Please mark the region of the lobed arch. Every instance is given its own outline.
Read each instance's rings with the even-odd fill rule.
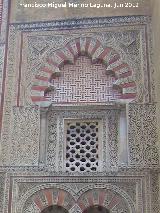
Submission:
[[[70,64],[74,64],[76,59],[80,56],[86,56],[92,59],[91,60],[92,64],[99,63],[104,64],[106,71],[106,75],[111,75],[115,76],[115,81],[113,87],[121,89],[122,93],[121,98],[123,100],[132,100],[136,98],[137,93],[136,84],[133,76],[133,72],[129,65],[120,58],[120,54],[118,54],[115,50],[110,47],[103,47],[102,43],[98,39],[90,37],[78,37],[80,38],[73,39],[62,48],[50,53],[48,57],[45,59],[45,63],[41,67],[40,71],[40,75],[35,75],[33,83],[31,90],[31,98],[33,103],[40,105],[40,103],[44,103],[48,101],[46,97],[45,98],[45,93],[52,91],[55,89],[50,83],[52,79],[60,77],[61,73],[61,67],[68,63]]]

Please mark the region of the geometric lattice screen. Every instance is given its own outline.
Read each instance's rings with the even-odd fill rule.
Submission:
[[[99,133],[100,129],[99,125],[100,121],[98,120],[76,120],[72,119],[74,120],[66,120],[65,123],[66,146],[66,171],[72,172],[76,171],[81,172],[93,172],[98,170],[99,162]]]

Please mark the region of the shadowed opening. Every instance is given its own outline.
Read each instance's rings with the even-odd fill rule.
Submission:
[[[82,212],[84,213],[110,213],[110,211],[104,207],[96,205],[94,206],[89,207]]]
[[[50,206],[44,209],[41,213],[68,213],[68,211],[62,207],[57,205],[53,205],[55,206]]]

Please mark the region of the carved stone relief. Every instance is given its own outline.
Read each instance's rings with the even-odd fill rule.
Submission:
[[[158,174],[152,174],[151,176],[151,180],[152,196],[152,209],[153,213],[158,213],[160,209],[159,195],[160,191],[159,186]]]
[[[10,166],[29,166],[38,165],[39,151],[39,131],[40,125],[39,120],[40,122],[39,110],[30,107],[26,108],[22,107],[18,108],[19,107],[14,107],[13,110],[12,127],[10,131],[10,137],[11,137],[10,141],[10,145],[8,148],[8,154],[9,162]]]
[[[114,28],[110,29],[110,24],[108,27],[106,23],[106,29],[101,29],[100,24],[98,32],[93,28],[91,26],[87,31],[84,27],[83,31],[78,29],[70,31],[65,30],[59,32],[54,30],[47,32],[47,25],[42,27],[46,32],[39,31],[35,25],[34,31],[37,32],[25,33],[22,41],[24,45],[23,54],[23,62],[24,60],[23,69],[25,72],[21,80],[21,87],[20,89],[21,93],[20,98],[21,104],[32,104],[31,97],[30,99],[32,87],[31,81],[32,83],[35,77],[43,73],[41,71],[46,64],[46,58],[48,57],[61,48],[62,48],[74,39],[83,38],[90,37],[94,39],[98,39],[105,47],[113,48],[119,53],[122,60],[123,61],[128,63],[133,73],[133,77],[132,80],[135,80],[137,88],[137,95],[136,101],[143,101],[148,102],[150,96],[148,88],[148,73],[146,65],[147,56],[145,45],[146,41],[145,32],[145,27],[136,26],[128,26],[120,25],[115,27],[113,22]],[[28,24],[29,25],[22,25],[14,26],[18,33],[20,29],[24,32],[27,27],[29,28],[33,26]],[[37,95],[44,92],[42,91],[37,91]],[[133,93],[133,88],[127,91]],[[52,69],[55,67],[51,64],[50,68]],[[43,80],[47,76],[47,72],[44,76]],[[47,86],[42,79],[44,86]],[[52,23],[48,23],[48,25],[52,26]],[[25,96],[23,95],[25,90]],[[114,22],[114,20],[111,21]]]
[[[3,207],[4,202],[4,198],[5,188],[5,173],[1,173],[0,171],[0,204],[1,208],[0,209],[0,213],[3,213],[3,209],[4,205]]]
[[[135,205],[133,201],[127,193],[121,189],[121,184],[117,182],[118,186],[116,186],[113,184],[106,184],[100,185],[95,188],[95,184],[83,184],[82,189],[80,188],[83,192],[77,198],[73,198],[71,194],[75,193],[72,186],[72,190],[67,187],[69,187],[68,183],[58,184],[57,183],[53,184],[49,183],[38,186],[40,187],[35,187],[30,190],[22,196],[16,206],[15,211],[22,212],[30,212],[32,209],[33,212],[40,212],[48,206],[54,205],[58,205],[62,206],[70,212],[76,212],[76,208],[81,213],[89,206],[91,202],[95,205],[99,205],[107,207],[111,212],[116,213],[121,209],[122,212],[131,212],[135,213]],[[67,194],[71,192],[69,191],[74,191],[70,194]],[[64,187],[65,191],[62,191]],[[80,179],[83,181],[83,178]],[[29,194],[31,194],[29,198]],[[116,178],[115,181],[116,183]]]
[[[12,106],[19,104],[24,106],[33,104],[30,97],[32,84],[35,75],[39,75],[41,66],[48,55],[49,54],[62,47],[74,38],[86,36],[91,36],[101,41],[103,45],[115,48],[120,54],[121,58],[126,61],[132,69],[135,79],[138,91],[138,98],[136,101],[143,101],[147,102],[149,98],[144,98],[143,85],[146,85],[145,94],[149,93],[147,80],[142,77],[144,76],[148,77],[148,71],[145,66],[146,62],[146,55],[145,48],[140,48],[146,44],[145,29],[143,26],[131,26],[127,23],[144,23],[147,27],[148,21],[146,17],[128,17],[125,19],[120,19],[118,23],[118,18],[112,19],[99,19],[96,25],[93,20],[89,18],[87,23],[82,20],[75,22],[64,22],[62,21],[50,23],[36,24],[18,24],[10,26],[8,58],[6,85],[3,122],[2,139],[2,149],[4,153],[8,153],[9,149],[9,141],[11,141],[11,127],[14,122],[12,124]],[[74,26],[77,30],[71,30],[57,31],[58,28],[69,27]],[[6,156],[2,154],[2,161],[5,165],[10,164]],[[23,59],[23,65],[19,59],[22,43],[23,45],[22,55]],[[140,61],[144,65],[142,70],[140,69],[138,61]],[[19,77],[17,77],[21,71],[21,81],[18,82]],[[19,70],[19,64],[22,64],[21,70]],[[26,32],[29,29],[31,29],[30,33]],[[23,36],[22,40],[21,33],[24,32]],[[99,27],[98,30],[92,27]],[[50,27],[51,31],[48,31],[48,27]],[[80,25],[83,29],[79,30]],[[112,26],[112,29],[109,27]]]
[[[130,164],[132,165],[145,167],[149,167],[159,165],[159,159],[157,143],[156,120],[156,106],[153,104],[146,105],[140,104],[129,104],[128,113],[128,117],[129,121],[128,126],[128,138],[129,148]]]
[[[65,161],[64,161],[66,154],[66,149],[64,141],[66,140],[64,123],[64,119],[69,119],[80,120],[84,119],[91,120],[100,120],[102,124],[100,131],[102,136],[101,139],[102,141],[100,147],[100,151],[99,156],[100,154],[102,163],[99,161],[98,171],[104,171],[117,169],[118,164],[118,141],[119,143],[118,134],[118,128],[120,113],[120,109],[116,108],[112,110],[105,107],[96,107],[94,111],[92,107],[87,109],[83,106],[78,107],[70,107],[66,108],[61,108],[57,107],[57,111],[55,107],[49,109],[47,114],[48,126],[48,135],[46,141],[46,165],[53,169],[55,171],[65,171]]]
[[[88,205],[90,201],[87,193],[90,192],[95,201],[104,189],[108,192],[108,199],[104,199],[104,206],[112,205],[111,213],[119,213],[114,204],[118,201],[117,194],[119,194],[125,199],[117,204],[121,212],[144,213],[158,213],[159,209],[158,202],[158,186],[157,173],[153,177],[148,175],[151,170],[146,170],[145,175],[143,172],[146,167],[158,169],[159,163],[159,158],[156,144],[157,142],[155,104],[145,104],[154,99],[153,91],[154,87],[153,83],[150,78],[150,73],[147,48],[146,49],[147,38],[145,37],[148,26],[148,21],[146,17],[125,17],[123,18],[94,19],[59,21],[42,23],[20,24],[10,25],[7,72],[1,144],[2,149],[1,165],[6,166],[2,168],[9,176],[6,180],[3,174],[0,178],[0,206],[3,205],[3,213],[19,213],[18,209],[22,207],[22,213],[40,213],[40,207],[46,206],[50,200],[45,190],[53,188],[60,189],[61,193],[65,191],[73,197],[76,201],[81,197],[84,205]],[[129,167],[126,162],[125,166],[119,165],[118,141],[119,133],[118,131],[119,109],[114,110],[112,109],[102,110],[103,107],[99,109],[92,106],[88,109],[83,106],[83,111],[81,105],[76,111],[74,106],[67,111],[65,106],[62,110],[56,110],[56,106],[47,113],[48,119],[44,124],[47,128],[48,137],[39,138],[40,132],[40,114],[39,109],[32,108],[31,93],[32,83],[36,76],[41,74],[41,65],[45,64],[44,58],[48,57],[51,53],[64,46],[73,39],[88,36],[93,37],[101,41],[104,47],[113,47],[120,55],[122,60],[126,61],[132,69],[137,88],[137,98],[134,103],[130,103],[128,107],[128,135]],[[101,119],[103,128],[102,151],[103,160],[101,172],[97,173],[82,174],[72,174],[64,172],[64,119]],[[78,204],[69,206],[70,212],[82,213],[82,208]],[[22,54],[23,65],[20,60],[21,46],[23,46]],[[34,197],[38,191],[42,191],[37,194],[41,198]],[[18,81],[20,71],[21,73],[21,82]],[[114,203],[110,202],[114,195]],[[39,143],[43,144],[39,150]],[[70,203],[67,199],[62,201]],[[19,64],[21,64],[21,70],[19,70]],[[5,195],[3,193],[5,185]],[[92,191],[95,188],[101,191],[96,190]],[[55,194],[60,191],[56,190]],[[43,205],[39,205],[42,201]],[[5,201],[3,204],[3,197]]]
[[[136,213],[149,213],[153,212],[158,213],[158,190],[157,173],[153,171],[150,176],[149,171],[130,169],[123,170],[114,174],[100,173],[93,176],[82,176],[84,175],[74,176],[71,174],[61,173],[53,173],[48,171],[42,170],[39,172],[34,167],[26,169],[26,171],[20,168],[14,169],[17,171],[15,172],[8,171],[9,183],[6,177],[5,196],[4,213],[14,213],[21,212],[19,208],[24,209],[24,212],[40,212],[39,208],[49,206],[52,201],[52,205],[59,201],[67,204],[69,196],[66,196],[66,199],[60,199],[64,197],[62,192],[65,191],[71,195],[77,201],[77,206],[74,207],[75,202],[73,202],[69,208],[72,213],[76,209],[83,209],[82,201],[85,206],[94,200],[94,205],[99,205],[99,197],[105,207],[112,206],[112,211],[117,213],[116,207],[116,203],[119,209],[127,209],[129,204],[131,209],[136,208]],[[58,196],[57,199],[50,200],[50,192],[54,192],[52,196]],[[125,199],[118,204],[119,200],[117,197],[117,193]],[[12,197],[8,196],[12,190]],[[11,202],[11,207],[7,205]],[[106,190],[107,194],[102,190]],[[106,200],[103,196],[107,196]],[[115,192],[111,193],[110,190]],[[115,195],[113,199],[113,194]],[[111,200],[115,201],[111,202]],[[4,183],[3,188],[4,190]]]

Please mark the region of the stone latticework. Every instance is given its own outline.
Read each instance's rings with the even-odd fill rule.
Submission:
[[[120,109],[113,106],[115,109],[107,109],[107,107],[101,106],[97,106],[94,110],[92,106],[88,107],[80,106],[74,107],[64,107],[52,109],[47,113],[46,118],[48,121],[47,134],[43,131],[42,134],[46,134],[47,136],[46,143],[46,154],[44,150],[42,155],[46,155],[46,166],[52,167],[52,170],[59,171],[65,171],[66,164],[64,160],[66,155],[66,150],[67,146],[65,145],[64,141],[66,141],[67,134],[66,134],[64,122],[68,119],[72,119],[78,122],[80,120],[99,120],[101,124],[99,130],[99,162],[98,171],[108,171],[109,168],[114,170],[118,165],[118,140],[119,142],[118,133],[118,124],[120,117]],[[85,150],[89,150],[85,144]],[[58,164],[56,163],[56,159],[58,160]],[[85,154],[83,153],[80,155],[82,156]],[[59,143],[55,143],[56,140]],[[91,154],[94,156],[94,153]],[[82,145],[83,148],[83,142]],[[87,153],[90,154],[92,153]]]
[[[77,171],[77,170],[82,172],[85,171],[89,171],[89,172],[98,170],[99,162],[99,158],[100,152],[99,154],[100,146],[100,138],[99,121],[93,121],[95,120],[88,121],[82,120],[70,121],[72,120],[67,120],[65,125],[66,129],[64,133],[65,135],[66,133],[66,152],[65,150],[66,156],[66,171]]]
[[[101,206],[113,213],[158,213],[159,209],[158,198],[159,186],[158,188],[159,158],[157,139],[156,104],[154,102],[154,83],[151,77],[152,73],[150,61],[149,47],[150,39],[148,31],[150,27],[150,18],[142,16],[84,19],[23,24],[10,24],[8,39],[8,59],[6,65],[6,75],[3,114],[3,121],[0,152],[0,197],[0,213],[41,213],[46,212],[48,207],[60,206],[70,213],[84,213],[90,206]]]

